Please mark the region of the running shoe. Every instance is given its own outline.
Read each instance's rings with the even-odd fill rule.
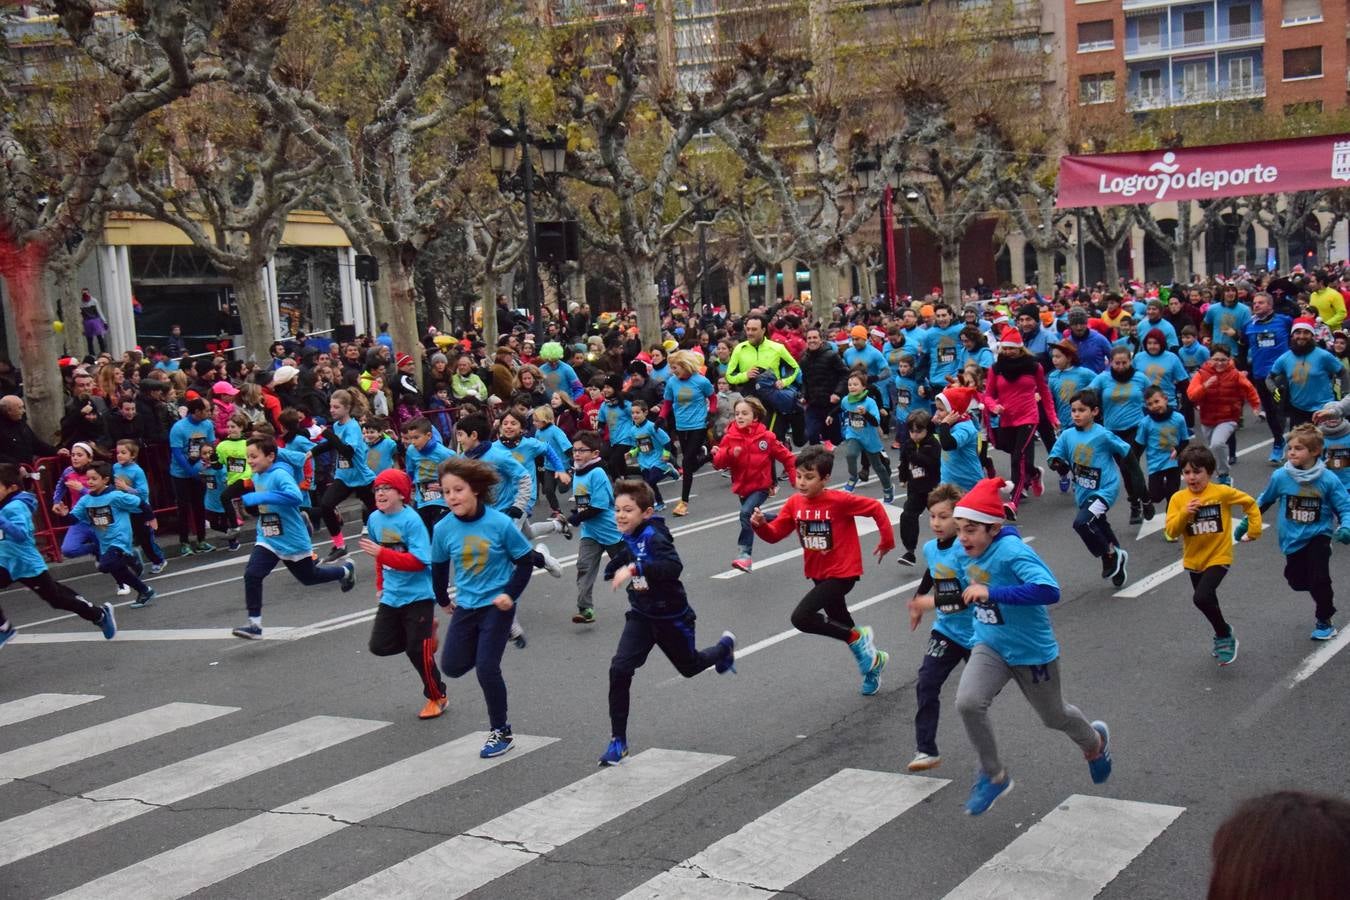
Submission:
[[[629,754],[626,739],[619,737],[613,737],[599,760],[599,767],[609,767],[619,765]]]
[[[559,513],[554,519],[558,524],[560,532],[567,541],[572,540],[574,535],[572,526],[568,520]]]
[[[448,698],[442,697],[440,698],[427,700],[424,706],[418,713],[418,718],[422,720],[427,720],[440,717],[444,712],[448,705]]]
[[[1230,474],[1216,476],[1215,482],[1221,485],[1232,486],[1233,482],[1232,478]]]
[[[239,540],[236,538],[229,538],[227,546],[227,551],[232,553],[240,551],[241,546]]]
[[[1315,626],[1310,635],[1310,639],[1321,641],[1328,641],[1337,635],[1338,629],[1330,621],[1316,620]]]
[[[242,639],[253,640],[263,639],[263,632],[261,626],[250,623],[250,624],[232,629],[231,635]]]
[[[1000,797],[1012,790],[1015,781],[1008,775],[1003,782],[994,782],[985,773],[981,772],[976,782],[973,786],[965,806],[966,815],[977,816],[988,811]]]
[[[1091,723],[1093,728],[1101,737],[1101,746],[1098,755],[1087,760],[1091,778],[1094,784],[1101,784],[1107,781],[1112,773],[1112,757],[1110,747],[1109,729],[1105,722],[1097,720]]]
[[[852,493],[855,490],[859,482],[858,479],[854,478],[849,480],[842,488],[843,491]]]
[[[1118,547],[1116,550],[1116,559],[1115,568],[1111,578],[1113,586],[1120,588],[1125,584],[1128,576],[1127,567],[1129,556],[1128,552],[1123,549]]]
[[[1009,522],[1017,522],[1017,506],[1010,502],[1003,504],[1003,515],[1005,520]]]
[[[346,556],[348,552],[345,546],[341,547],[333,546],[323,560],[323,564],[331,564]]]
[[[1230,466],[1238,464],[1239,460],[1237,454],[1230,451],[1228,457],[1228,463]]]
[[[1284,444],[1276,444],[1273,447],[1268,459],[1269,464],[1273,466],[1279,466],[1283,463],[1284,448]]]
[[[653,509],[658,512],[662,511],[666,509],[666,505],[664,501],[655,501],[653,505]]]
[[[735,635],[729,630],[723,632],[717,643],[726,650],[724,657],[713,665],[717,674],[724,674],[729,671],[735,673]]]
[[[876,694],[879,688],[880,675],[889,659],[889,653],[883,650],[877,650],[874,655],[873,663],[868,672],[863,675],[860,693],[864,696],[870,696]]]
[[[1145,521],[1151,521],[1155,516],[1156,512],[1155,505],[1150,501],[1147,500],[1142,502],[1142,514]]]
[[[168,564],[167,558],[166,558],[150,565],[149,569],[150,575],[158,575],[164,571]]]
[[[849,648],[853,654],[861,675],[866,675],[871,669],[875,662],[875,651],[873,631],[870,626],[857,627],[858,637],[848,643]]]
[[[208,554],[212,552],[216,549],[212,544],[201,540],[194,545],[194,552],[198,554]]]
[[[117,596],[126,596],[130,594],[131,590],[130,586],[125,584],[119,584],[116,593]]]
[[[0,647],[16,636],[17,630],[12,625],[0,631]]]
[[[181,544],[179,551],[179,558],[194,556],[194,551],[191,545],[187,544]]]
[[[907,770],[911,772],[927,771],[936,768],[940,765],[941,761],[940,755],[936,754],[929,754],[922,751],[917,751],[907,766]]]
[[[517,649],[525,649],[528,644],[527,638],[523,629],[518,622],[513,621],[510,627],[509,634],[509,639]]]
[[[868,482],[871,476],[870,469],[864,468],[862,471],[858,480],[860,483],[864,483]]]
[[[1061,494],[1067,493],[1070,487],[1070,480],[1068,475],[1061,475],[1059,479],[1059,489]]]
[[[1137,502],[1130,503],[1130,513],[1128,521],[1130,525],[1141,525],[1143,520],[1141,505]]]
[[[823,448],[828,452],[833,453],[835,449],[835,446],[833,442],[828,440],[824,440],[822,444]]]
[[[672,510],[672,516],[681,517],[688,515],[688,505],[686,501],[680,499],[674,506]]]
[[[354,588],[356,583],[354,562],[347,560],[342,565],[343,574],[340,580],[340,585],[342,592],[349,592]]]
[[[563,573],[561,564],[551,553],[546,547],[541,544],[538,548],[537,552],[541,555],[544,569],[549,575],[555,578],[561,578]]]
[[[117,633],[117,629],[114,612],[112,604],[105,602],[102,606],[103,617],[97,624],[101,630],[105,639],[111,640]]]
[[[513,736],[511,728],[509,723],[502,728],[493,730],[488,734],[487,739],[480,753],[480,758],[491,758],[502,755],[511,749],[513,742]]]
[[[1045,489],[1043,477],[1044,471],[1042,467],[1038,466],[1034,468],[1030,485],[1030,493],[1032,497],[1040,498],[1044,493]]]
[[[1116,562],[1114,551],[1110,551],[1102,556],[1102,565],[1101,578],[1106,579],[1111,577],[1115,570]]]
[[[1237,658],[1239,642],[1230,632],[1230,636],[1223,638],[1215,638],[1213,642],[1213,654],[1219,661],[1219,666],[1226,666],[1232,664]]]
[[[914,551],[909,551],[907,550],[897,558],[897,564],[908,567],[914,567],[917,563],[916,555]]]
[[[152,604],[156,596],[156,589],[147,586],[146,592],[138,594],[137,598],[129,604],[130,608],[137,609],[146,607]]]
[[[895,500],[894,494],[892,490],[887,490],[883,492],[883,502],[889,504],[893,504]]]
[[[753,561],[751,557],[747,555],[732,560],[731,564],[732,568],[748,573],[752,571]]]
[[[597,620],[593,608],[588,607],[580,610],[571,617],[574,624],[592,624]]]

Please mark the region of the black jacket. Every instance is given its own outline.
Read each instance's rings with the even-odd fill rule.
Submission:
[[[27,465],[31,464],[37,457],[56,455],[57,448],[47,443],[37,436],[24,418],[16,422],[0,413],[0,462]]]
[[[66,407],[60,425],[62,442],[67,446],[77,441],[84,441],[94,444],[100,439],[104,431],[102,417],[108,410],[107,405],[101,397],[91,396],[86,399],[72,399]],[[86,404],[94,409],[92,417],[86,417],[82,411]]]
[[[799,361],[804,386],[803,395],[807,406],[816,409],[829,409],[836,405],[830,401],[831,395],[843,396],[846,392],[846,380],[849,370],[839,353],[830,345],[824,343],[819,350],[806,350]]]
[[[628,583],[627,589],[631,608],[641,615],[656,618],[671,618],[683,615],[688,608],[686,591],[680,580],[682,564],[669,531],[661,517],[652,517],[636,536],[624,534],[622,546],[605,567],[604,577],[609,581],[621,567],[636,563],[637,573]]]
[[[930,431],[918,445],[907,434],[903,439],[898,470],[900,482],[908,484],[908,491],[919,493],[926,493],[940,481],[941,447],[937,438]]]

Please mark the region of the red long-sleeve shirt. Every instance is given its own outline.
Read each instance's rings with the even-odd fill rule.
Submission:
[[[828,489],[809,499],[799,493],[792,495],[774,520],[754,529],[756,534],[768,542],[778,542],[795,528],[804,550],[804,573],[810,579],[857,578],[863,574],[862,556],[855,517],[869,516],[877,523],[880,545],[888,551],[896,546],[893,529],[884,507],[878,500],[842,491]]]

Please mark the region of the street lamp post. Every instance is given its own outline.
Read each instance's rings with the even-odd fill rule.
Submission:
[[[496,173],[500,191],[518,196],[523,201],[526,227],[526,262],[525,297],[527,309],[533,320],[533,330],[537,341],[542,343],[543,334],[542,313],[537,275],[538,262],[536,225],[534,215],[533,196],[535,189],[534,155],[531,148],[538,148],[540,168],[549,187],[553,187],[565,168],[566,139],[556,135],[531,135],[522,107],[516,128],[500,128],[488,136],[491,166]]]
[[[858,156],[851,165],[858,187],[866,191],[872,190],[881,176],[879,160],[873,156]],[[879,237],[881,244],[881,278],[877,286],[878,290],[889,281],[888,253],[885,245],[886,241],[885,205],[884,201],[878,206]]]
[[[911,218],[908,205],[902,214],[903,238],[905,261],[907,294],[912,302],[914,298],[914,281],[912,264],[910,230],[911,224]],[[912,189],[906,192],[905,199],[907,204],[912,204],[920,198],[919,193]]]
[[[693,220],[698,229],[699,251],[699,303],[698,310],[701,314],[707,307],[709,295],[706,228],[715,222],[715,214],[708,210],[702,186],[696,182],[693,191],[695,197],[692,210]],[[676,192],[682,197],[692,191],[688,185],[677,185]],[[693,309],[691,303],[691,314]]]

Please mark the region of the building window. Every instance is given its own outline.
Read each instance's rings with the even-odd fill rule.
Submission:
[[[1252,57],[1239,57],[1228,60],[1228,79],[1230,89],[1236,91],[1250,91],[1254,85],[1254,61]]]
[[[1140,70],[1138,78],[1138,92],[1140,97],[1148,99],[1157,98],[1163,96],[1163,82],[1161,69],[1157,68]]]
[[[1162,48],[1162,18],[1157,16],[1139,18],[1136,25],[1138,46],[1140,50],[1157,49]]]
[[[1079,83],[1079,103],[1083,105],[1107,103],[1113,103],[1116,98],[1116,89],[1114,73],[1107,72],[1080,76]]]
[[[1078,52],[1092,52],[1112,49],[1114,45],[1113,20],[1101,20],[1099,21],[1079,23],[1078,28]]]
[[[1228,27],[1227,40],[1240,40],[1252,37],[1254,33],[1252,26],[1252,11],[1250,5],[1243,4],[1228,7]]]
[[[1306,78],[1316,78],[1322,76],[1322,46],[1291,49],[1283,50],[1283,79],[1287,81]]]
[[[1206,32],[1206,13],[1202,10],[1189,10],[1182,13],[1182,46],[1189,46],[1206,43],[1207,39]]]
[[[1323,17],[1321,0],[1284,0],[1282,15],[1282,25],[1294,25],[1322,21]]]
[[[1207,62],[1189,62],[1182,65],[1182,82],[1183,94],[1186,98],[1197,99],[1206,95],[1209,85],[1209,71]]]

